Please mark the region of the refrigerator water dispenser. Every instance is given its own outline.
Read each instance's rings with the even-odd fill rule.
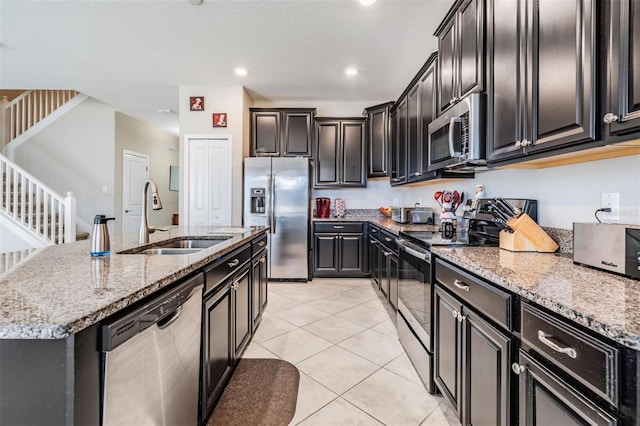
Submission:
[[[265,213],[265,188],[251,188],[251,213]]]

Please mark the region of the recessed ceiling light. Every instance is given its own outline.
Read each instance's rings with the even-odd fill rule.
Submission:
[[[369,6],[375,3],[377,1],[375,0],[359,0],[360,4],[364,5],[365,6]]]
[[[248,70],[246,68],[240,67],[238,67],[234,69],[235,74],[239,76],[245,76],[248,74]]]
[[[354,76],[358,74],[358,69],[354,67],[349,67],[345,69],[345,74],[348,76]]]

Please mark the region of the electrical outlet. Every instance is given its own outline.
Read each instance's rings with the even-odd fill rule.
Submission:
[[[600,216],[602,220],[619,220],[620,216],[619,199],[619,193],[602,193],[602,208],[610,208],[612,212],[602,212]]]

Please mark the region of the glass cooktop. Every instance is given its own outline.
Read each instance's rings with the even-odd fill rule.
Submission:
[[[498,237],[495,235],[474,231],[470,231],[467,233],[456,233],[452,239],[444,239],[440,231],[435,232],[423,231],[401,231],[400,236],[424,248],[428,249],[432,246],[498,246]]]

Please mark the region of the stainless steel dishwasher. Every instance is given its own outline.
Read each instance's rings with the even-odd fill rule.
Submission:
[[[198,420],[198,405],[203,275],[198,275],[163,292],[146,303],[108,321],[102,327],[103,378],[102,424],[106,426],[119,425],[196,425]]]

